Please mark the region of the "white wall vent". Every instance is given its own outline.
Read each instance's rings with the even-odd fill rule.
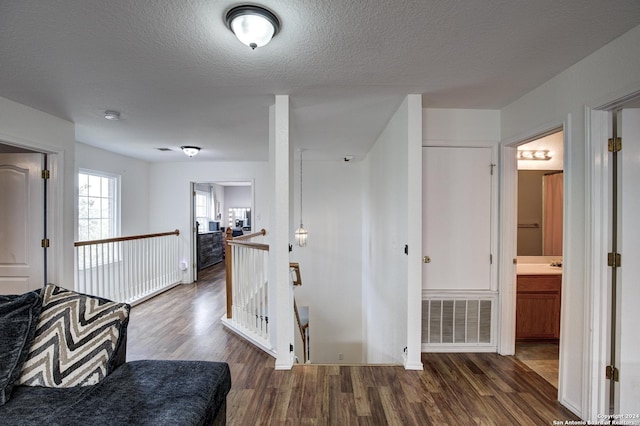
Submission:
[[[460,299],[429,299],[422,302],[422,345],[473,346],[486,346],[493,345],[492,326],[493,316],[493,299],[478,299],[474,300]]]

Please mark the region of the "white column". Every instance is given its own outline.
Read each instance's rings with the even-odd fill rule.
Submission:
[[[411,224],[411,231],[408,236],[407,307],[407,348],[404,361],[406,369],[422,370],[421,353],[422,291],[422,163],[422,100],[421,95],[411,93],[408,97],[408,165],[407,169],[408,177],[408,194],[407,223]]]
[[[275,95],[275,105],[270,108],[269,165],[272,185],[271,189],[269,242],[270,246],[269,257],[269,325],[276,354],[275,368],[279,370],[292,369],[294,353],[289,349],[293,342],[293,311],[292,290],[289,280],[289,257],[288,246],[289,242],[290,190],[290,155],[291,151],[289,137],[289,95]]]

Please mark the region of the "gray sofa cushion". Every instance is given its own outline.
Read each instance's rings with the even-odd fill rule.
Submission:
[[[40,296],[36,291],[20,295],[0,295],[0,405],[4,404],[9,400],[14,383],[18,378],[29,351],[29,346],[34,336],[42,305]]]
[[[211,424],[219,410],[224,406],[225,398],[231,387],[231,376],[227,363],[199,361],[169,361],[145,360],[129,362],[121,366],[96,385],[83,387],[63,388],[51,388],[24,386],[15,386],[11,402],[0,407],[0,418],[3,424],[14,425],[75,425],[98,424],[121,425],[194,425]]]

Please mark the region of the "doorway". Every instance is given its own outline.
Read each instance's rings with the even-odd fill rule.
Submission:
[[[515,330],[515,356],[551,384],[558,388],[559,367],[560,325],[562,297],[562,288],[564,179],[563,175],[564,133],[561,129],[556,129],[517,146],[517,189],[516,268],[515,291],[516,295]]]
[[[253,213],[254,197],[252,181],[217,181],[215,182],[192,182],[192,227],[193,231],[192,246],[193,272],[192,277],[193,281],[197,281],[198,273],[219,263],[224,261],[224,242],[226,230],[231,228],[233,237],[252,232],[254,221]]]

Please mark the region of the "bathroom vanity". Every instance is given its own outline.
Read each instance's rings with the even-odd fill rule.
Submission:
[[[551,262],[545,263],[521,263],[519,258],[517,272],[517,295],[516,318],[516,339],[521,341],[542,340],[558,340],[560,333],[560,311],[561,301],[562,271],[561,267],[550,266]]]

